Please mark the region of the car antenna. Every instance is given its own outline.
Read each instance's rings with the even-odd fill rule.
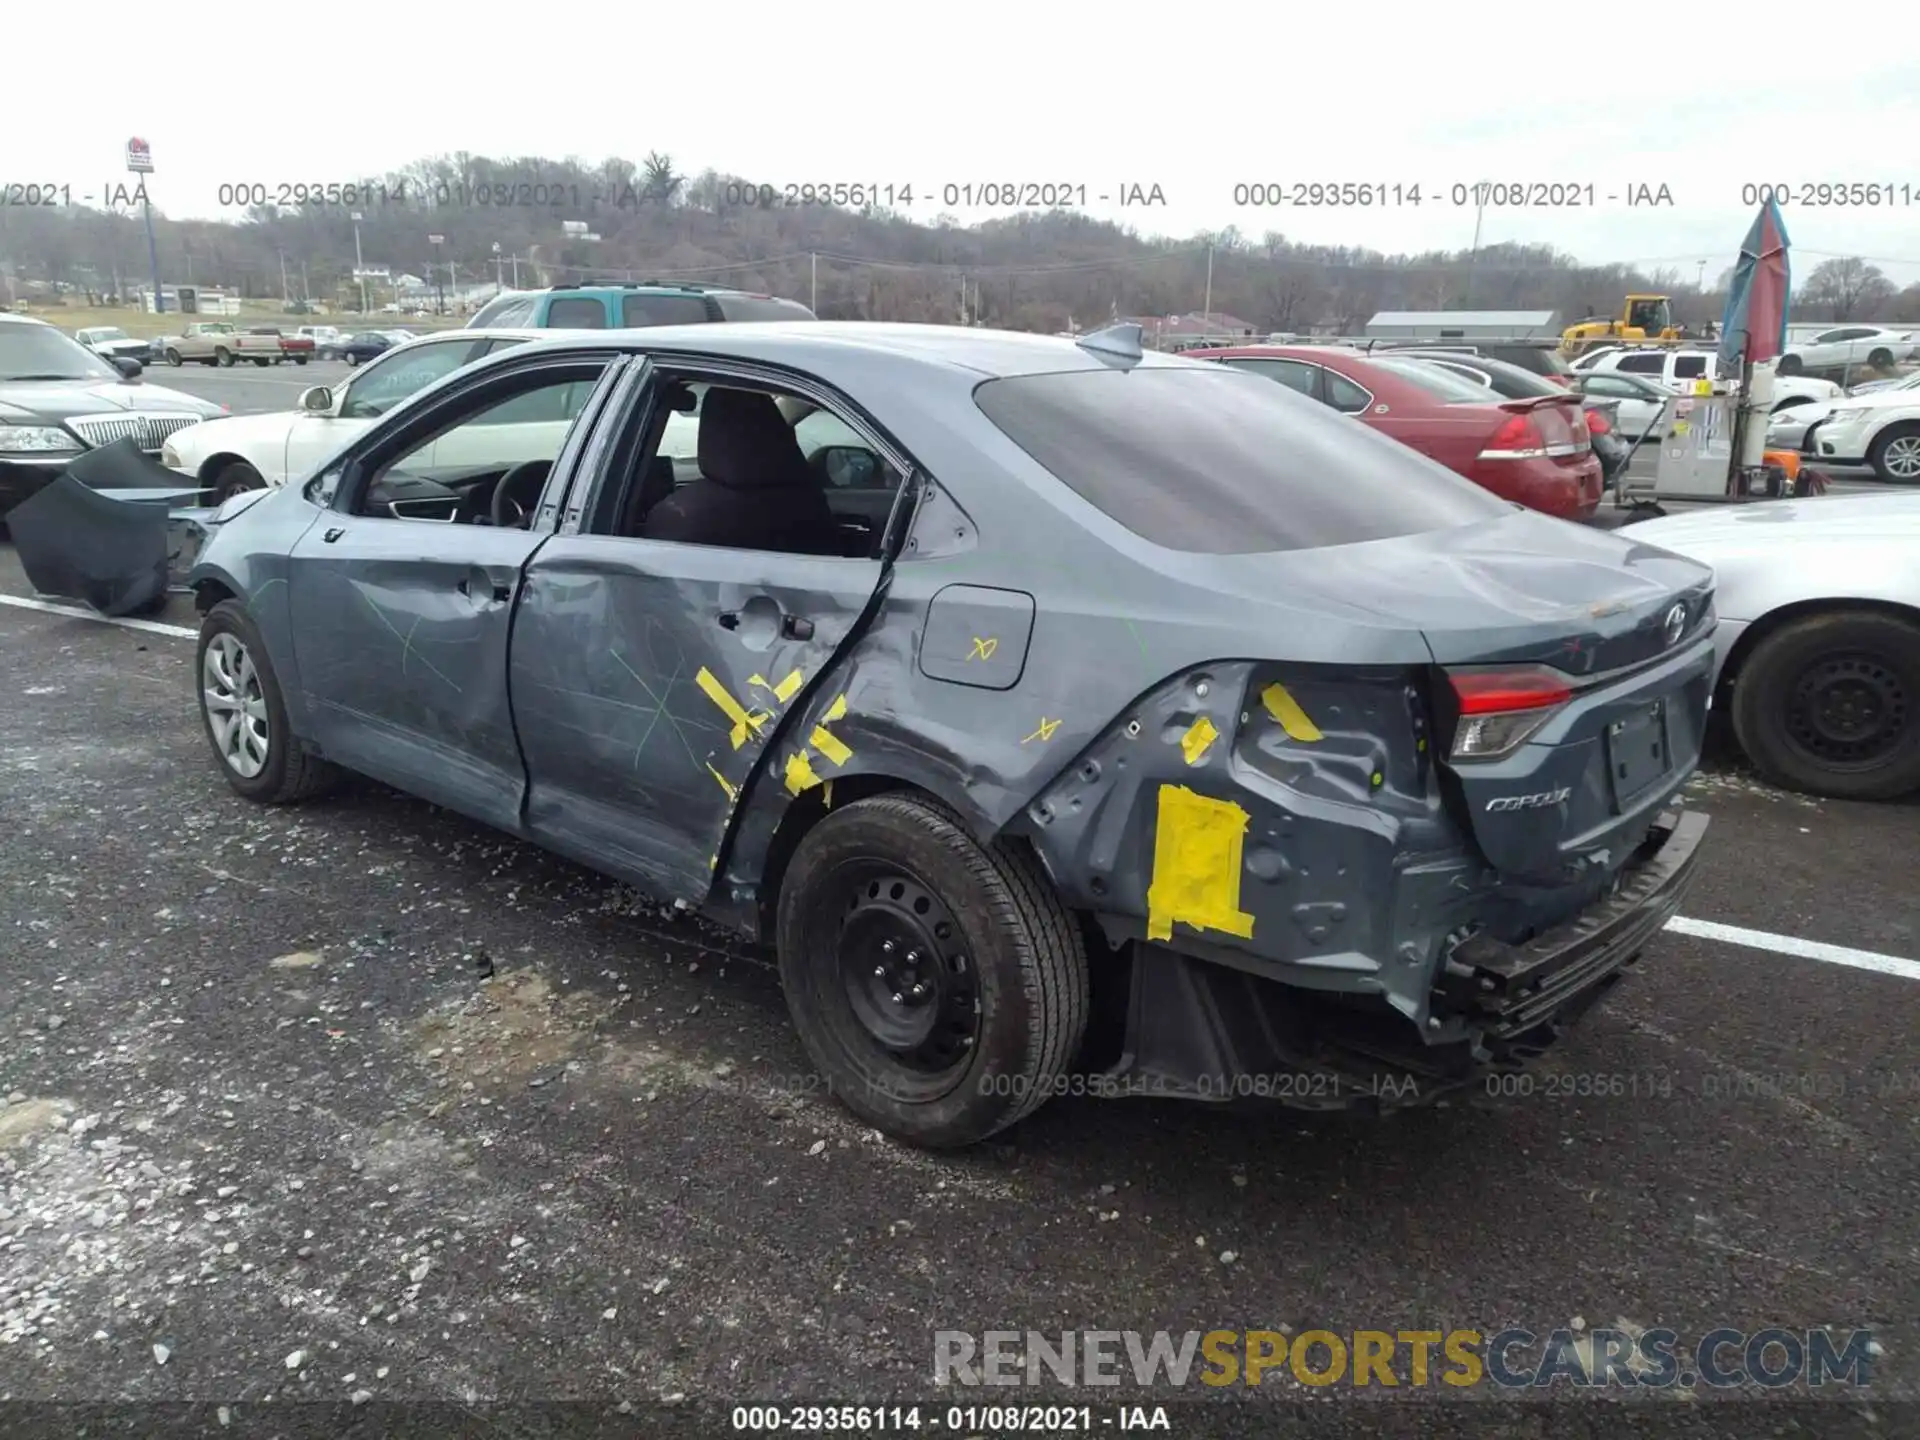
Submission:
[[[1076,344],[1081,348],[1097,354],[1107,355],[1130,360],[1143,359],[1143,326],[1136,322],[1123,322],[1077,337]]]

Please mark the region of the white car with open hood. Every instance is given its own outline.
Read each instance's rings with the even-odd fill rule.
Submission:
[[[390,410],[481,355],[536,339],[553,339],[553,331],[464,329],[420,336],[385,352],[346,377],[337,387],[316,386],[304,391],[293,410],[227,418],[190,427],[170,435],[160,455],[163,463],[214,488],[216,503],[244,491],[283,484],[304,475],[351,442]],[[586,387],[571,387],[566,392],[543,391],[534,399],[552,413],[529,409],[529,403],[505,402],[490,423],[465,426],[447,443],[473,447],[475,464],[551,456],[554,446],[549,433],[564,433],[587,394]],[[458,465],[459,455],[434,455],[436,465]]]

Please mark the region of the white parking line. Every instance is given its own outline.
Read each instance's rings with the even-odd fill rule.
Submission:
[[[1765,950],[1785,955],[1911,979],[1920,980],[1920,962],[1899,957],[1677,915],[1665,928],[1679,934]]]
[[[155,621],[129,617],[106,617],[90,610],[29,598],[0,594],[0,603],[23,609],[72,618],[111,624],[139,631],[182,638],[197,638],[199,631],[192,628]]]
[[[1664,928],[1677,934],[1763,950],[1793,957],[1920,981],[1920,961],[1684,916],[1675,916]],[[89,610],[36,599],[0,594],[0,604],[49,614],[116,625],[144,632],[189,639],[198,638],[198,629],[136,618],[106,617]]]

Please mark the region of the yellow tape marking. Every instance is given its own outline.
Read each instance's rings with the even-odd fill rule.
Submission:
[[[843,692],[832,702],[822,718],[822,723],[833,723],[845,717],[848,712],[847,696]]]
[[[822,789],[822,800],[823,808],[831,808],[833,801],[832,796],[833,782],[830,778],[824,781]]]
[[[802,673],[796,669],[790,673],[776,685],[768,681],[764,676],[757,673],[749,677],[749,684],[768,691],[784,706],[803,685],[804,681]]]
[[[1063,722],[1059,719],[1049,720],[1043,716],[1037,729],[1021,741],[1023,745],[1037,739],[1043,742],[1050,741],[1056,731]]]
[[[970,661],[974,659],[990,660],[997,649],[998,641],[997,637],[983,639],[975,636],[972,641],[972,649],[967,659]]]
[[[823,727],[815,726],[810,735],[810,743],[822,756],[837,766],[844,766],[851,758],[852,753],[848,746]]]
[[[1197,765],[1203,760],[1219,733],[1209,717],[1201,715],[1185,733],[1180,742],[1185,762],[1190,766]]]
[[[704,692],[733,723],[730,735],[732,747],[737,750],[745,744],[750,730],[757,737],[771,717],[770,713],[762,710],[749,711],[738,702],[711,671],[703,666],[696,676],[696,682]]]
[[[1239,804],[1204,796],[1182,786],[1160,786],[1152,879],[1148,895],[1148,939],[1170,940],[1175,922],[1247,938],[1252,936],[1254,917],[1240,910],[1243,847],[1250,816]]]
[[[739,795],[739,789],[724,777],[709,761],[707,767],[711,773],[728,795],[730,802],[737,802]]]
[[[1272,683],[1262,693],[1262,701],[1270,716],[1281,725],[1290,738],[1305,743],[1317,742],[1324,738],[1322,733],[1285,688],[1280,683]]]
[[[813,786],[821,784],[820,778],[814,770],[806,750],[802,748],[789,757],[785,767],[785,782],[790,792],[797,796]]]

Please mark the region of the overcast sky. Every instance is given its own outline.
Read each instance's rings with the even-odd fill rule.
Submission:
[[[1742,188],[1759,183],[1877,182],[1891,191],[1879,206],[1785,209],[1802,276],[1829,253],[1869,256],[1901,284],[1920,276],[1920,22],[1911,2],[1838,4],[1833,31],[1722,5],[1465,11],[1381,0],[1355,7],[1231,3],[1115,8],[978,0],[962,8],[836,3],[699,9],[591,3],[410,13],[383,32],[369,11],[187,0],[143,0],[125,21],[97,27],[58,7],[21,5],[8,18],[0,181],[71,184],[76,198],[124,181],[124,141],[141,134],[153,147],[152,197],[171,215],[218,217],[220,184],[352,181],[446,151],[597,159],[662,150],[689,174],[708,166],[765,180],[911,184],[916,215],[986,216],[938,203],[945,185],[1034,181],[1086,186],[1088,211],[1175,236],[1223,227],[1396,252],[1471,244],[1475,207],[1453,203],[1452,186],[1482,181],[1594,190],[1592,208],[1488,208],[1481,239],[1549,242],[1585,260],[1668,264],[1710,280],[1733,259],[1753,211]],[[1339,208],[1237,207],[1234,186],[1251,182],[1363,182],[1421,188],[1423,203]],[[1120,209],[1110,198],[1131,185],[1163,192],[1164,207]],[[1669,190],[1672,205],[1629,207],[1629,190]],[[112,34],[112,54],[94,55],[95,31]]]

